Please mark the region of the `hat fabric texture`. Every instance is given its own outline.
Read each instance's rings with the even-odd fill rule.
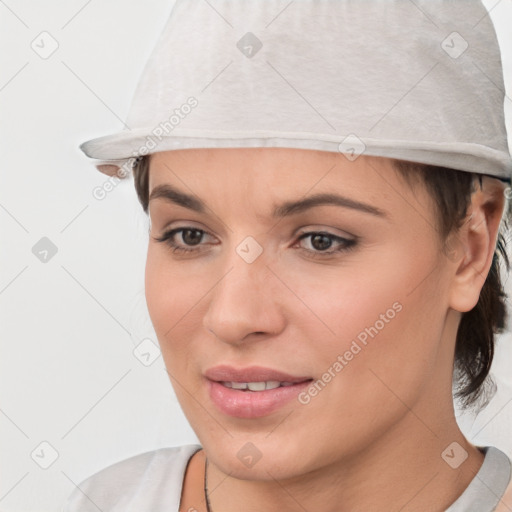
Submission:
[[[104,173],[112,174],[138,156],[162,151],[195,148],[281,147],[340,152],[352,160],[361,154],[407,160],[510,179],[512,166],[504,120],[504,86],[500,52],[493,24],[480,0],[214,0],[177,0],[139,81],[124,130],[85,142],[80,147]]]

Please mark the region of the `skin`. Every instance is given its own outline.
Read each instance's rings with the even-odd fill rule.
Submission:
[[[461,313],[473,309],[490,267],[504,204],[503,185],[497,180],[484,178],[484,188],[474,193],[469,217],[452,243],[450,257],[442,249],[432,200],[421,185],[412,190],[393,170],[391,160],[363,155],[352,162],[339,153],[279,148],[172,150],[151,155],[149,190],[166,183],[203,200],[209,208],[202,214],[160,198],[151,199],[149,210],[151,227],[146,269],[146,300],[167,370],[184,412],[204,449],[192,458],[187,469],[180,510],[206,511],[203,492],[204,456],[209,460],[208,478],[212,511],[403,511],[441,511],[457,500],[482,464],[483,454],[465,439],[455,421],[451,391],[454,344]],[[219,411],[209,398],[204,371],[223,362],[238,367],[256,364],[319,380],[364,328],[371,326],[398,301],[402,308],[354,358],[306,405],[294,400],[269,415],[255,419],[233,418]],[[384,210],[382,217],[346,207],[322,205],[276,221],[270,215],[274,205],[320,192],[336,193]],[[326,257],[311,236],[299,240],[301,233],[320,231],[358,241],[353,248]],[[197,247],[179,232],[173,239],[180,247],[198,249],[196,253],[174,253],[168,244],[155,240],[174,227],[188,227],[206,231]],[[250,265],[235,250],[248,235],[262,246],[264,252]],[[455,441],[469,457],[455,470],[444,461],[440,454]],[[250,469],[236,455],[247,442],[253,443],[262,456]],[[332,237],[327,252],[345,246]]]

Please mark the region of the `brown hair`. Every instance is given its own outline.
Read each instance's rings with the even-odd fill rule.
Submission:
[[[504,215],[490,269],[480,293],[478,301],[473,309],[463,314],[457,331],[454,368],[455,396],[466,407],[478,403],[482,407],[491,399],[495,385],[489,375],[494,355],[495,343],[495,335],[503,332],[506,325],[507,315],[506,295],[504,291],[500,271],[500,264],[503,263],[507,272],[511,269],[506,249],[506,235],[512,215],[511,203],[507,203],[508,208]],[[482,188],[482,174],[468,172],[441,167],[395,160],[395,168],[400,176],[412,187],[418,182],[423,183],[436,205],[438,225],[436,227],[445,248],[450,234],[456,233],[465,221],[471,201],[472,194],[476,189],[477,181]]]
[[[454,378],[454,396],[466,407],[477,404],[484,405],[489,401],[493,392],[494,384],[489,373],[494,354],[495,342],[495,335],[503,331],[507,318],[506,295],[504,291],[500,273],[500,262],[504,263],[507,273],[510,269],[510,263],[507,256],[505,235],[508,231],[511,217],[511,202],[503,218],[491,267],[480,293],[479,300],[473,309],[463,314],[458,328],[455,349]],[[395,160],[395,169],[408,185],[413,187],[418,183],[424,183],[436,206],[438,223],[437,227],[441,243],[445,244],[450,234],[455,233],[464,224],[477,180],[482,185],[482,175],[448,168]],[[149,157],[145,156],[136,160],[133,170],[136,192],[144,211],[148,214],[149,184]]]

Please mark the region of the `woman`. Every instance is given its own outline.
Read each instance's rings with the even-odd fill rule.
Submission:
[[[480,1],[308,1],[287,4],[250,0],[209,2],[178,1],[143,74],[127,124],[131,129],[85,143],[82,147],[102,172],[122,177],[132,166],[138,197],[151,222],[146,271],[146,300],[170,379],[182,407],[201,444],[155,450],[117,463],[88,478],[71,496],[64,510],[296,511],[491,511],[512,505],[505,493],[511,477],[510,459],[495,447],[476,447],[463,436],[455,421],[452,390],[466,406],[485,402],[495,334],[504,326],[505,305],[499,271],[508,211],[506,198],[512,167],[503,118],[503,75],[494,30]]]

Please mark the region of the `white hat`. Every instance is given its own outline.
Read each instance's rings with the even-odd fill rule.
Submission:
[[[163,31],[140,79],[124,130],[85,142],[80,146],[86,155],[95,159],[102,171],[110,175],[137,156],[161,151],[192,148],[284,147],[342,152],[350,159],[365,154],[419,162],[510,179],[512,166],[504,121],[504,88],[500,52],[493,25],[480,0],[208,0],[177,0]]]

